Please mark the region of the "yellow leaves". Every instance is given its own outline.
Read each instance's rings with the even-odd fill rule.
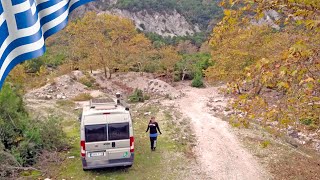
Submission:
[[[320,65],[319,61],[320,43],[320,23],[318,11],[313,11],[320,8],[320,0],[297,0],[281,1],[275,0],[261,1],[253,1],[247,0],[241,1],[241,4],[236,1],[223,0],[225,18],[214,30],[214,33],[210,41],[213,46],[212,51],[212,57],[215,57],[216,62],[215,66],[207,69],[206,74],[213,80],[221,81],[225,80],[231,84],[228,88],[228,92],[233,92],[234,88],[233,84],[241,84],[242,92],[248,94],[242,94],[237,97],[233,105],[238,112],[242,112],[244,117],[240,118],[239,122],[247,122],[256,119],[261,119],[261,121],[275,121],[279,122],[279,127],[286,126],[298,121],[299,118],[309,116],[314,119],[320,124],[319,113],[320,115],[319,100],[315,100],[315,97],[320,97]],[[257,27],[243,22],[250,22],[252,17],[246,16],[249,14],[255,14],[258,19],[265,17],[264,11],[269,8],[281,11],[282,16],[278,21],[280,24],[287,23],[283,26],[281,31],[275,31],[265,26]],[[235,8],[229,9],[233,4],[237,4],[238,9]],[[316,106],[314,102],[318,103]]]
[[[305,23],[307,28],[312,29],[316,27],[318,27],[319,23],[320,25],[319,20],[315,21],[317,20],[306,20]]]
[[[37,76],[44,77],[46,75],[47,75],[48,72],[46,67],[45,66],[41,66],[39,71],[37,73],[36,72]]]
[[[271,61],[269,59],[263,58],[259,61],[264,65],[267,64]]]
[[[298,70],[295,70],[291,72],[291,76],[296,76],[298,72]]]
[[[264,18],[265,14],[264,10],[263,12],[258,13],[256,19],[260,19]]]
[[[286,67],[282,67],[278,70],[280,71],[279,75],[280,77],[284,77],[287,73],[287,68]]]
[[[229,16],[231,16],[232,12],[231,14],[231,10],[226,9],[225,11],[224,9],[224,15],[228,17]]]
[[[303,80],[299,82],[299,85],[301,85],[305,83],[314,82],[315,80],[313,78],[309,77],[308,78]]]
[[[241,94],[239,97],[240,100],[244,100],[248,98],[248,94]]]
[[[20,136],[19,136],[15,138],[14,141],[16,143],[18,143],[24,140],[24,137]]]
[[[273,79],[274,75],[274,73],[270,71],[266,72],[264,72],[261,77],[261,81],[263,84],[267,84]]]
[[[282,88],[289,89],[290,87],[289,83],[287,82],[279,82],[277,85],[279,89]]]
[[[158,53],[161,58],[160,64],[161,64],[166,72],[175,70],[174,69],[174,65],[180,60],[181,60],[181,57],[173,47],[170,46],[164,47],[160,49],[159,49]]]
[[[219,4],[219,6],[224,7],[226,3],[224,1],[220,1]]]
[[[144,35],[137,32],[133,23],[131,20],[107,14],[98,15],[95,13],[90,12],[85,15],[83,19],[71,23],[68,32],[71,36],[70,40],[71,44],[72,59],[84,69],[103,68],[107,76],[107,70],[111,78],[111,71],[116,66],[122,70],[126,70],[130,67],[120,67],[123,66],[129,66],[133,64],[138,60],[141,62],[146,60],[147,53],[152,47],[151,42]]]
[[[24,66],[19,64],[20,65],[18,65],[11,71],[9,75],[8,80],[9,81],[15,84],[21,84],[25,83],[26,78],[27,80],[27,75],[25,71]]]
[[[299,41],[295,43],[289,50],[289,58],[291,57],[295,58],[306,57],[311,56],[312,52],[313,51],[309,50],[305,42],[303,41]]]

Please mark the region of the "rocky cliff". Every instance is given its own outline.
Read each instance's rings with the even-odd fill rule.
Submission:
[[[118,2],[115,0],[97,0],[99,1],[92,2],[86,5],[79,8],[73,13],[72,18],[82,16],[85,12],[90,11],[94,11],[101,14],[103,13],[117,15],[123,17],[128,18],[134,21],[136,27],[142,31],[149,32],[153,32],[163,36],[183,36],[192,35],[197,32],[200,32],[200,28],[196,25],[189,23],[184,16],[179,13],[175,10],[171,10],[163,11],[159,12],[151,10],[143,10],[135,12],[123,9],[114,8],[113,5]]]

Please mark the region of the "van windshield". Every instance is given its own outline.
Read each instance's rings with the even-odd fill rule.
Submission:
[[[118,140],[129,139],[129,123],[114,123],[112,124],[108,124],[108,128],[109,140]]]
[[[86,142],[92,142],[103,141],[107,141],[107,132],[106,125],[104,124],[100,125],[89,125],[85,126],[85,136]]]

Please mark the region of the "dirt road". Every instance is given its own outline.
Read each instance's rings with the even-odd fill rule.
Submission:
[[[268,179],[270,178],[264,170],[257,162],[252,155],[245,150],[238,141],[237,137],[233,134],[232,129],[228,124],[228,123],[210,114],[209,109],[206,105],[209,99],[212,97],[221,99],[222,97],[218,93],[218,89],[213,87],[204,89],[197,89],[189,87],[186,87],[181,90],[186,95],[176,101],[180,108],[181,112],[186,116],[190,118],[198,141],[195,151],[199,165],[202,171],[206,173],[209,179],[225,179],[229,180],[234,179],[254,180],[263,179]]]

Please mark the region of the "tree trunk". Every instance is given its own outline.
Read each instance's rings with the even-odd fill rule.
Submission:
[[[111,79],[112,73],[109,67],[109,79]]]
[[[241,90],[239,85],[240,84],[236,83],[236,87],[238,95],[239,94],[241,94]]]
[[[106,79],[107,77],[107,69],[105,65],[104,67],[104,73]]]
[[[142,66],[141,62],[138,62],[139,70],[141,76],[143,76]]]
[[[183,71],[182,77],[182,81],[184,81],[186,73],[186,68],[184,68]]]

